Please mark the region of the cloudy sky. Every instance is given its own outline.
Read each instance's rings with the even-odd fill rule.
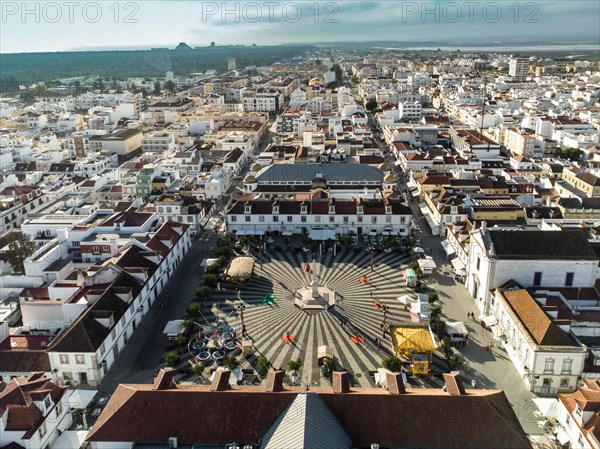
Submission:
[[[76,1],[28,2],[1,0],[0,4],[2,12],[0,31],[0,53],[78,50],[83,49],[173,47],[179,42],[185,42],[192,46],[204,46],[213,41],[219,44],[275,44],[301,42],[346,42],[383,40],[405,42],[430,41],[469,44],[477,43],[534,41],[560,43],[581,42],[597,45],[600,41],[600,2],[595,0],[481,1],[449,1],[445,0],[403,1],[300,1],[294,2],[265,0],[236,2],[184,1]]]

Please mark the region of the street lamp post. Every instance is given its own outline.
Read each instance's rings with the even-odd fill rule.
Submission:
[[[245,325],[243,312],[246,307],[244,304],[240,304],[236,307],[240,314],[242,336],[245,336],[246,334],[246,329]]]

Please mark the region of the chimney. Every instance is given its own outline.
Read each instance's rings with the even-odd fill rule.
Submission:
[[[226,391],[229,387],[229,379],[231,374],[231,370],[218,370],[215,372],[215,376],[211,384],[210,391]]]
[[[446,389],[449,395],[454,396],[466,395],[464,387],[460,379],[458,374],[454,374],[444,373],[443,375],[446,386]]]
[[[334,393],[347,393],[350,391],[349,378],[349,372],[344,372],[334,371],[332,378],[332,387]]]
[[[386,379],[388,387],[388,392],[393,395],[397,395],[406,393],[404,382],[401,373],[397,373],[387,372],[386,375]]]
[[[283,380],[286,373],[282,370],[270,370],[268,373],[265,392],[278,392],[283,391]]]
[[[166,368],[168,369],[162,368],[159,372],[153,383],[153,390],[163,390],[170,389],[174,384],[173,379],[177,371],[172,368]]]

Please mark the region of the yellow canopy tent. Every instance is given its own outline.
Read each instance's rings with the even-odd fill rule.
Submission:
[[[437,345],[428,325],[408,323],[391,327],[392,342],[396,352],[421,353],[426,353],[430,354],[437,349]]]

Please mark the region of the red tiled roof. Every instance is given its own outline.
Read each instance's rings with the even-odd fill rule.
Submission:
[[[7,412],[5,431],[25,431],[23,438],[27,438],[34,433],[44,420],[44,416],[41,411],[34,403],[34,401],[41,401],[49,394],[54,404],[61,399],[68,388],[58,386],[48,379],[36,374],[26,378],[17,378],[12,380],[10,384],[0,393],[0,416]]]
[[[516,290],[506,290],[501,292],[507,302],[519,318],[528,331],[531,336],[538,345],[567,346],[578,346],[544,311],[541,306],[529,293],[526,289],[520,289]]]
[[[181,444],[206,444],[219,445],[236,441],[239,445],[256,444],[286,408],[299,394],[318,394],[350,437],[354,447],[369,447],[375,441],[383,447],[474,448],[532,448],[504,393],[500,391],[471,390],[465,395],[452,396],[440,390],[408,390],[403,394],[390,394],[382,389],[358,389],[342,394],[334,394],[330,388],[313,388],[307,393],[303,389],[295,388],[276,393],[267,392],[256,387],[239,387],[225,391],[211,391],[209,386],[180,387],[167,390],[153,390],[152,385],[119,385],[86,440],[93,442],[130,442],[163,443],[175,435]]]
[[[558,398],[563,404],[569,413],[574,417],[574,411],[577,405],[583,411],[594,413],[582,426],[578,424],[582,432],[586,438],[590,439],[590,435],[593,435],[596,440],[600,440],[600,382],[596,380],[584,380],[585,386],[580,388],[575,392],[570,394],[559,393]],[[578,423],[577,419],[574,421]]]

